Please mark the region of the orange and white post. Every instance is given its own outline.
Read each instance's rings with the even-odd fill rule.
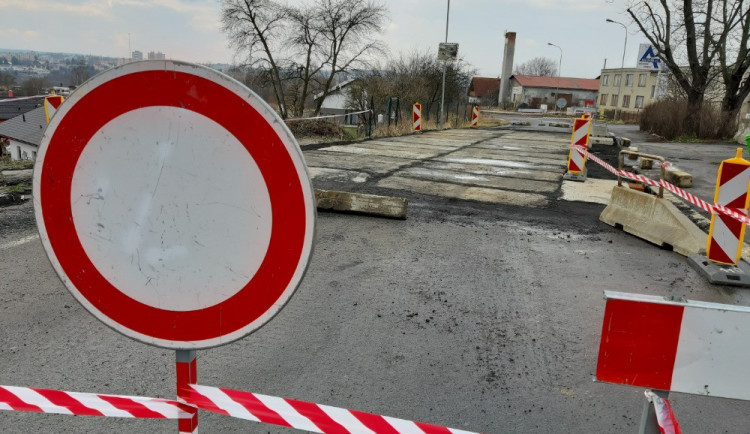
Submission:
[[[722,161],[720,166],[717,179],[714,202],[739,213],[747,214],[750,197],[747,192],[750,187],[750,162],[742,158],[742,148],[738,148],[735,158]],[[706,257],[713,262],[729,265],[737,265],[740,259],[745,232],[745,224],[727,215],[718,213],[712,215],[707,248]]]
[[[570,149],[567,169],[569,173],[576,174],[582,173],[585,170],[586,156],[576,149],[572,147],[574,145],[580,146],[586,149],[588,148],[589,138],[591,126],[591,119],[586,119],[585,116],[574,120],[573,129],[571,139],[571,149]]]
[[[422,121],[421,123],[422,115],[422,107],[420,103],[415,103],[413,106],[413,132],[418,132],[422,131]]]
[[[479,106],[473,106],[472,111],[472,115],[470,127],[476,128],[478,125],[479,118],[480,114],[480,110]]]

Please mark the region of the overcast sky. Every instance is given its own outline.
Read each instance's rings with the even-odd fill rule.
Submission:
[[[132,50],[164,52],[168,58],[202,63],[209,62],[232,63],[233,55],[220,28],[220,0],[0,0],[0,47],[41,51],[68,52],[128,58],[128,34]],[[646,42],[625,14],[625,0],[452,0],[450,7],[449,42],[460,43],[459,54],[476,68],[481,76],[498,77],[500,73],[505,31],[517,32],[515,65],[536,57],[547,57],[559,62],[560,50],[546,44],[551,41],[562,48],[562,76],[592,78],[598,75],[606,59],[608,67],[620,67],[625,33],[621,26],[604,21],[608,18],[625,23],[629,30],[625,65],[635,66],[639,43]],[[437,51],[438,43],[444,41],[447,0],[385,0],[390,16],[383,38],[393,55],[418,49]]]

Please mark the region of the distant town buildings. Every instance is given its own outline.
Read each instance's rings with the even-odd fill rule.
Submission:
[[[138,61],[143,60],[143,54],[141,51],[135,50],[132,53],[131,57],[133,61]]]
[[[165,60],[165,54],[161,52],[154,52],[152,51],[148,53],[148,60]]]

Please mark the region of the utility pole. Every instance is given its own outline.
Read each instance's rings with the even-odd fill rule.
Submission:
[[[559,109],[557,105],[557,101],[559,98],[559,88],[561,72],[561,64],[563,53],[562,49],[560,46],[550,43],[548,43],[548,45],[553,46],[559,49],[560,51],[560,57],[559,62],[558,73],[557,86],[555,96],[555,111],[558,111]]]
[[[442,89],[440,109],[439,129],[443,129],[444,109],[445,90],[446,74],[447,64],[448,60],[444,60],[443,67],[442,85]],[[446,28],[445,42],[447,45],[448,39],[449,17],[450,4],[450,0],[447,0],[447,5]]]

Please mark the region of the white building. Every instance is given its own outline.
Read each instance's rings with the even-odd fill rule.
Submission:
[[[12,160],[32,160],[36,159],[37,151],[47,124],[44,107],[42,106],[0,123],[0,136],[9,140],[6,143],[6,153],[10,155]]]

